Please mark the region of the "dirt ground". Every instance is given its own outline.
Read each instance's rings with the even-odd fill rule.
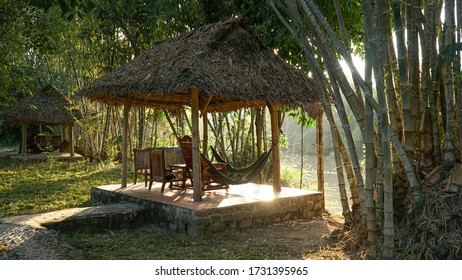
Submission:
[[[337,236],[343,227],[344,220],[342,216],[338,215],[329,215],[325,214],[323,217],[285,222],[261,228],[250,229],[233,233],[233,239],[237,242],[242,242],[246,244],[250,247],[259,246],[266,244],[280,244],[288,247],[287,255],[287,259],[300,259],[300,253],[303,259],[316,259],[320,260],[325,259],[350,259],[350,257],[344,253]]]

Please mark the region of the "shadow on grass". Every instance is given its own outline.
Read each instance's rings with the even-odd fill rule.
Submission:
[[[72,245],[83,250],[85,259],[125,260],[132,259],[136,260],[145,259],[178,260],[232,260],[247,259],[251,260],[276,259],[284,260],[307,259],[343,259],[348,258],[339,252],[328,249],[337,242],[329,236],[335,228],[341,227],[341,224],[334,224],[323,218],[316,218],[278,224],[259,228],[253,228],[237,231],[229,231],[196,238],[192,238],[188,236],[171,232],[153,225],[148,225],[133,229],[123,229],[94,234],[72,233],[68,235]]]

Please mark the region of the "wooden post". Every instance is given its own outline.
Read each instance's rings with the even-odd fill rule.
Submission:
[[[128,170],[127,166],[128,162],[128,135],[129,117],[130,107],[129,100],[127,99],[124,104],[123,113],[123,132],[122,153],[122,182],[121,187],[124,188],[127,186],[127,180]]]
[[[277,107],[271,104],[269,107],[271,118],[272,145],[272,163],[273,185],[273,192],[281,192],[280,177],[280,168],[279,145],[279,117]]]
[[[69,141],[70,155],[71,157],[75,156],[74,143],[74,127],[71,123],[71,125],[69,125]]]
[[[199,94],[197,89],[193,88],[191,91],[191,102],[192,108],[191,112],[192,124],[192,161],[193,169],[192,173],[193,177],[193,197],[194,201],[202,201],[202,192],[201,169],[201,163],[199,147],[200,146],[199,131],[199,115],[198,111],[199,103]]]
[[[63,129],[61,137],[61,141],[64,142],[66,139],[66,132],[67,128],[66,124],[63,124],[63,128],[61,129]]]
[[[24,122],[22,125],[22,143],[21,152],[22,156],[25,156],[27,152],[27,126]]]
[[[207,112],[202,112],[203,127],[203,131],[202,148],[202,152],[206,157],[208,154],[208,123]]]
[[[322,206],[325,211],[325,200],[324,179],[324,169],[323,148],[323,136],[322,119],[322,115],[317,118],[316,123],[316,142],[317,164],[317,173],[318,189],[322,194],[322,202],[323,200]]]
[[[259,158],[263,152],[262,151],[263,135],[262,131],[263,123],[263,111],[264,107],[257,107],[256,109],[255,122],[256,140],[257,158]],[[258,183],[262,183],[262,174],[261,171],[258,177]]]

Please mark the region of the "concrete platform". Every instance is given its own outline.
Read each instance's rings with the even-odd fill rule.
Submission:
[[[143,182],[122,188],[118,185],[109,185],[94,187],[91,194],[92,199],[100,203],[111,203],[123,201],[131,202],[143,206],[149,214],[148,221],[157,224],[175,232],[184,233],[193,236],[197,236],[219,231],[244,229],[252,226],[256,227],[279,222],[317,216],[321,216],[323,211],[322,193],[290,188],[282,188],[282,192],[274,193],[271,185],[262,185],[251,183],[240,185],[231,185],[229,190],[218,190],[205,192],[200,202],[193,201],[192,190],[166,189],[164,193],[160,192],[161,184],[154,184],[151,190],[146,189]]]

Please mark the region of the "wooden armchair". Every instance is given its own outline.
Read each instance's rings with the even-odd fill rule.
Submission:
[[[148,148],[144,149],[135,149],[133,150],[134,154],[134,172],[135,176],[134,180],[134,184],[136,184],[137,180],[137,176],[140,175],[144,176],[145,182],[145,187],[147,187],[148,177],[150,174],[150,152],[151,148]]]
[[[201,154],[201,171],[202,191],[205,191],[219,189],[229,189],[229,184],[221,179],[217,175],[213,173],[207,163],[203,160]],[[189,179],[193,185],[192,170],[193,166],[192,161],[192,138],[189,136],[185,136],[179,140],[185,163],[186,167],[184,172],[183,185],[185,185],[186,180]],[[220,163],[216,163],[212,164],[222,173],[227,176],[227,168],[226,164]]]
[[[150,153],[150,179],[149,190],[151,190],[152,185],[154,181],[158,182],[162,182],[161,192],[164,193],[165,183],[170,182],[169,188],[171,189],[174,182],[183,181],[181,174],[172,172],[172,171],[166,169],[165,164],[165,159],[164,150],[158,150],[152,149]]]

